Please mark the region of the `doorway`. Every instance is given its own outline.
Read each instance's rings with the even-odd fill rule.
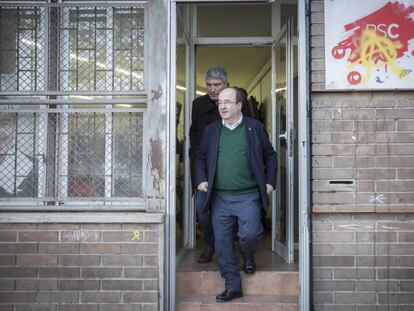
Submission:
[[[266,126],[279,159],[278,186],[272,197],[265,222],[267,241],[266,247],[289,264],[295,264],[295,245],[298,245],[298,208],[297,191],[298,185],[297,154],[297,81],[297,28],[294,23],[297,19],[297,1],[282,1],[277,3],[236,3],[204,4],[206,3],[177,4],[176,95],[176,129],[177,133],[176,178],[176,251],[178,265],[188,253],[203,244],[197,240],[202,236],[197,226],[190,183],[190,171],[188,155],[189,143],[188,134],[191,121],[191,104],[194,98],[206,93],[204,74],[209,67],[216,65],[226,68],[231,86],[236,86],[246,89],[249,98],[257,105],[258,117]]]

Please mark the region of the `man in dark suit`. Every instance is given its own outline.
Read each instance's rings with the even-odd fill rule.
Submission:
[[[192,104],[191,123],[189,137],[190,135],[190,151],[189,149],[191,172],[191,176],[193,188],[197,188],[194,182],[194,158],[195,152],[199,145],[203,131],[211,123],[220,119],[220,115],[217,106],[218,95],[222,89],[227,88],[229,84],[226,71],[221,67],[216,66],[208,69],[205,78],[207,92],[208,93],[195,99]],[[195,191],[195,202],[200,228],[203,234],[204,248],[198,260],[199,263],[207,263],[212,260],[214,251],[214,243],[213,230],[211,218],[211,214],[207,212],[201,212],[205,203],[205,192]],[[250,117],[250,112],[247,103],[247,98],[245,103],[242,107],[242,113]]]
[[[269,195],[274,189],[276,185],[277,165],[277,156],[269,140],[269,136],[263,124],[242,114],[242,108],[243,96],[237,88],[225,88],[220,93],[218,99],[218,106],[221,119],[209,125],[205,130],[195,157],[195,182],[198,190],[206,193],[206,202],[203,208],[203,212],[211,210],[214,233],[215,249],[221,275],[225,280],[225,290],[216,297],[216,301],[223,302],[242,297],[241,279],[234,247],[234,232],[236,228],[243,260],[243,269],[245,273],[252,274],[256,269],[255,257],[256,245],[263,232],[263,226],[261,220],[262,214],[269,204]]]

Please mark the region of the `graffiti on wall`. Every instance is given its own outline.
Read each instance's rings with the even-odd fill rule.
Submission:
[[[414,1],[392,1],[376,0],[372,1],[346,0],[325,0],[325,49],[326,71],[326,89],[414,89]]]

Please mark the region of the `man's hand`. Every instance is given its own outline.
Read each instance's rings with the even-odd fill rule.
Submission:
[[[268,184],[266,184],[267,195],[268,194],[269,196],[274,189],[272,185]]]
[[[200,183],[197,188],[197,190],[204,192],[207,192],[208,188],[208,182],[206,181],[201,183]]]

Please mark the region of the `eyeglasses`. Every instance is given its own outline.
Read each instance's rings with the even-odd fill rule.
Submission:
[[[225,100],[227,101],[219,101],[217,102],[217,106],[229,106],[231,104],[239,103],[236,101],[229,101]]]

